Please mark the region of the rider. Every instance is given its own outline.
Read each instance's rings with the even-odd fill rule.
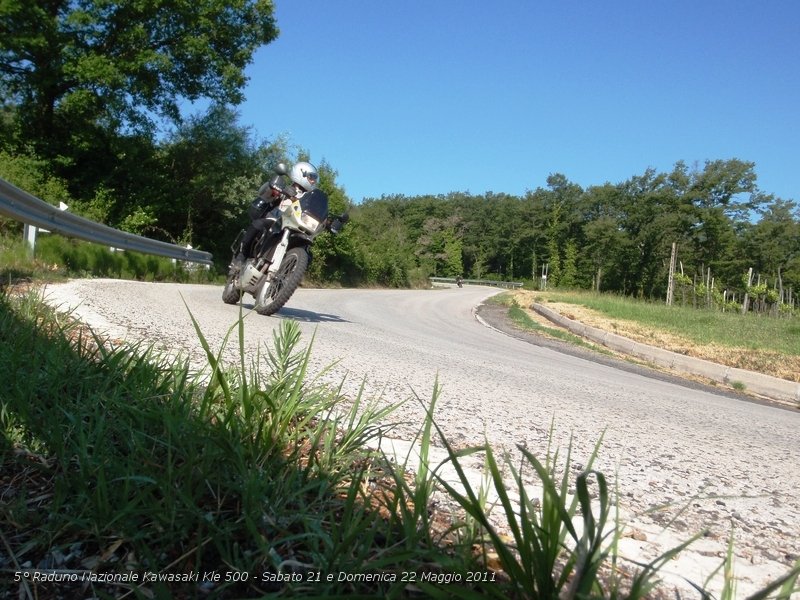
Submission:
[[[275,178],[261,187],[257,198],[253,202],[250,215],[252,220],[243,237],[239,252],[233,260],[241,265],[252,254],[253,244],[259,234],[276,219],[266,215],[280,204],[282,195],[298,199],[315,188],[320,178],[317,169],[309,162],[302,161],[295,164],[288,173],[291,183],[287,190],[280,185],[280,176]]]

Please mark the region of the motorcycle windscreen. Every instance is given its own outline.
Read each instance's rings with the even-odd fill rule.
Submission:
[[[303,195],[299,200],[301,211],[309,213],[322,223],[327,219],[329,212],[327,195],[321,190],[317,188]]]

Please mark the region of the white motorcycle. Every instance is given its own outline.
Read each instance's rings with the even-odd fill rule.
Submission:
[[[249,215],[258,231],[251,245],[251,256],[232,261],[222,295],[223,302],[236,305],[246,292],[255,298],[254,310],[261,315],[271,315],[285,305],[300,284],[311,260],[310,248],[316,236],[327,230],[334,234],[339,232],[349,218],[346,214],[330,219],[327,194],[317,188],[298,196],[291,187],[282,185],[283,177],[288,174],[285,165],[279,163],[275,170],[277,174],[269,185],[269,194],[260,194],[249,208]],[[232,245],[235,258],[240,253],[246,230],[242,230]],[[266,200],[264,195],[270,195],[272,199]]]

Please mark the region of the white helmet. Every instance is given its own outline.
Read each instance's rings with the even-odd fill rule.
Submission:
[[[297,162],[292,168],[290,174],[290,179],[296,184],[306,191],[311,191],[316,187],[319,177],[317,170],[314,166],[307,162]]]

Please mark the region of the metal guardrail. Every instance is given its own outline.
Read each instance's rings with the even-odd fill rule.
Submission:
[[[521,288],[524,284],[520,282],[514,282],[474,279],[462,279],[462,283],[465,285],[478,285],[507,288],[512,289]],[[430,284],[441,283],[456,285],[456,278],[433,277],[429,277]]]
[[[190,262],[212,265],[212,255],[207,252],[199,251],[121,231],[62,210],[27,193],[4,180],[0,178],[0,214],[39,228],[57,232],[69,237],[73,237],[119,249],[128,250]]]

